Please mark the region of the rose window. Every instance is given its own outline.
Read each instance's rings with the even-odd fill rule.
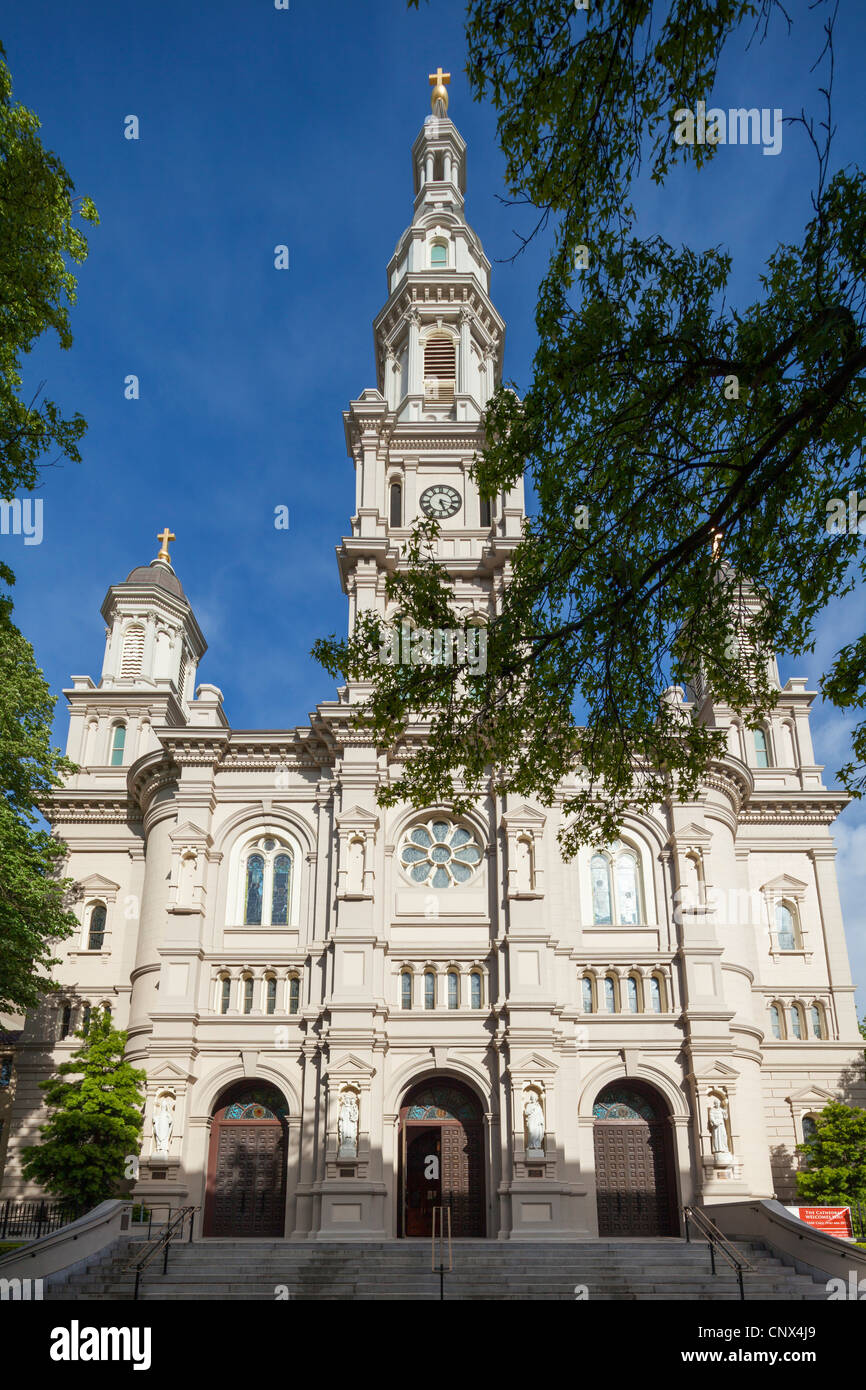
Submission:
[[[437,888],[445,888],[466,882],[472,877],[481,861],[482,849],[469,830],[448,820],[436,819],[421,825],[416,825],[409,833],[400,851],[400,862],[413,882]]]

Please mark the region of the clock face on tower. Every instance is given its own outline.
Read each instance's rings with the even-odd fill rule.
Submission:
[[[422,512],[429,518],[437,520],[449,518],[457,513],[461,506],[461,499],[459,494],[453,487],[443,484],[435,484],[424,491],[420,496],[419,503]]]

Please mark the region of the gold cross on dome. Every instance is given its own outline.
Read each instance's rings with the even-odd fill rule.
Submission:
[[[168,543],[176,540],[176,536],[166,526],[161,533],[157,533],[157,538],[161,543],[161,547],[157,559],[170,564],[170,556],[168,550]]]
[[[430,84],[434,87],[431,99],[431,104],[434,115],[436,111],[436,105],[438,101],[442,101],[445,113],[448,109],[448,98],[447,85],[450,81],[450,73],[444,73],[439,65],[435,74],[428,74]]]

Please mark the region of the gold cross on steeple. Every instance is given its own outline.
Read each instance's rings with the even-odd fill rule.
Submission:
[[[167,546],[169,542],[175,542],[176,536],[170,532],[169,528],[165,527],[161,533],[157,533],[157,538],[161,543],[161,547],[157,559],[170,565],[170,557]]]
[[[435,74],[429,74],[429,82],[434,88],[431,98],[431,104],[434,114],[446,114],[448,107],[448,98],[447,85],[450,81],[450,73],[444,73],[439,65]],[[443,105],[442,113],[437,113],[436,106],[441,101]]]

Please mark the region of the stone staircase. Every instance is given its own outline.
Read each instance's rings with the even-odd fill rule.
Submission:
[[[339,1244],[319,1242],[295,1243],[273,1240],[209,1240],[171,1246],[167,1275],[162,1275],[162,1254],[156,1257],[143,1275],[139,1296],[141,1300],[336,1300],[439,1300],[439,1274],[432,1271],[429,1240]],[[624,1300],[738,1300],[736,1274],[717,1256],[718,1275],[712,1276],[708,1245],[675,1239],[624,1239],[565,1243],[454,1241],[454,1271],[445,1275],[445,1300]],[[56,1276],[46,1282],[45,1298],[55,1300],[131,1300],[135,1277],[123,1268],[143,1242],[126,1239],[62,1279]],[[743,1241],[737,1246],[756,1268],[743,1276],[747,1301],[827,1300],[825,1285],[797,1273],[761,1245]]]

